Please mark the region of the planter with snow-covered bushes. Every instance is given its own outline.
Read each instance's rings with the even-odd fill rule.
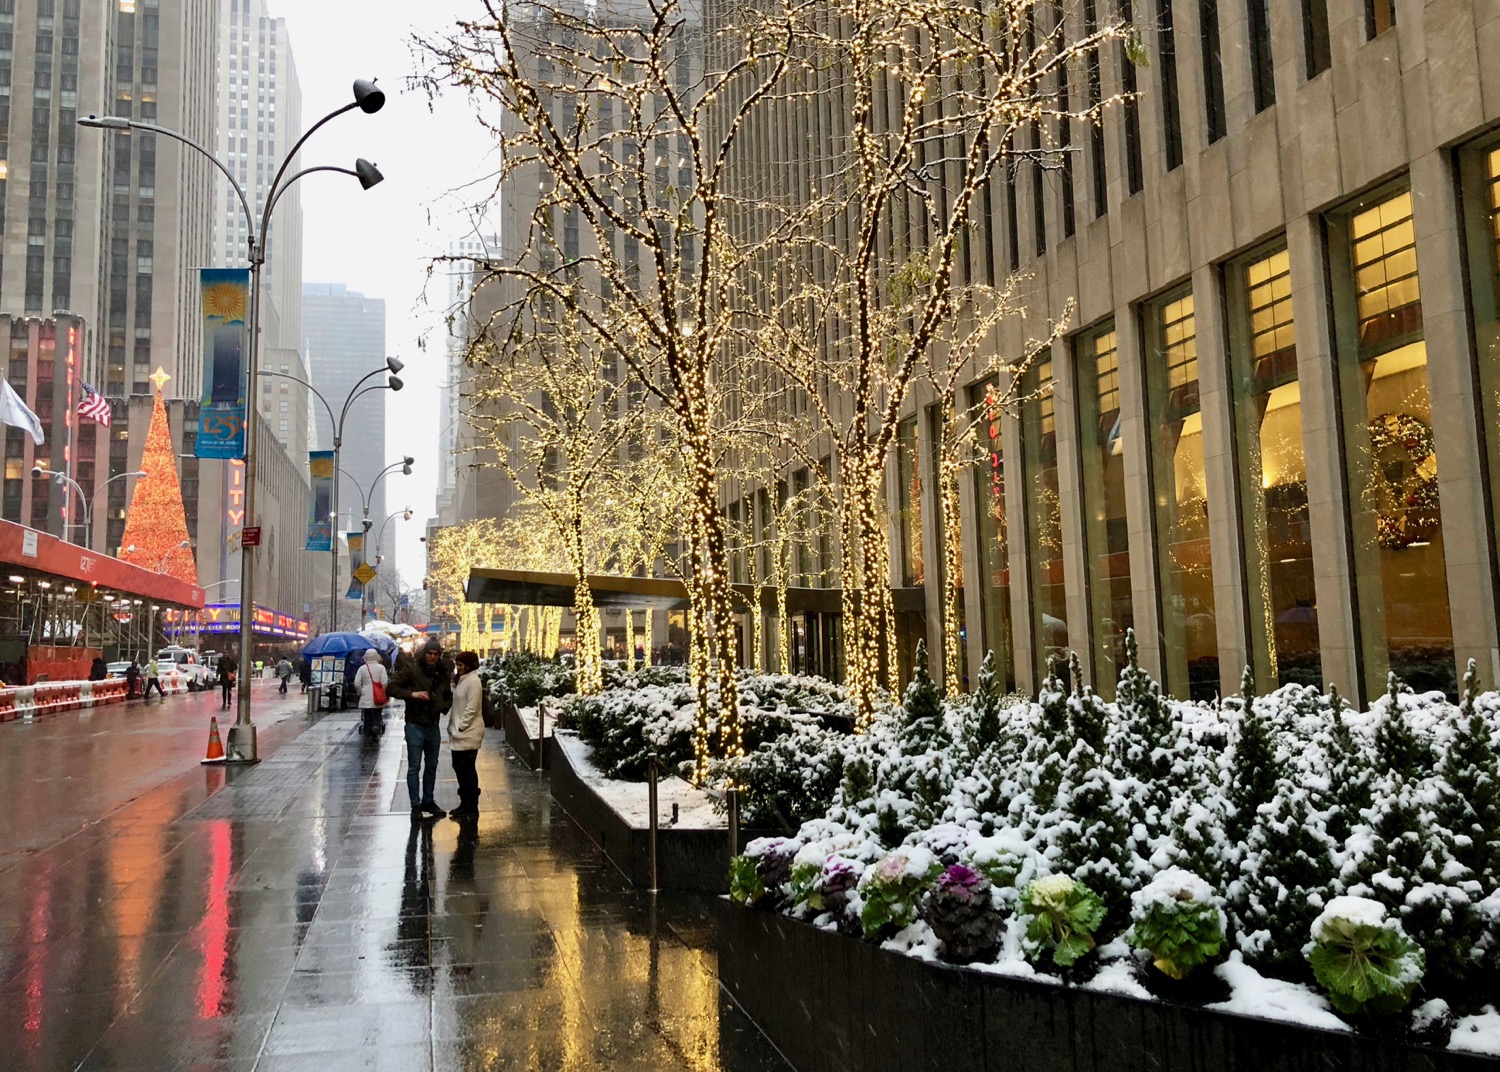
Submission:
[[[1217,1032],[1204,1058],[1190,1045],[1172,1067],[1225,1068],[1261,1058],[1252,1031],[1214,1019],[1243,1015],[1290,1022],[1308,1053],[1306,1068],[1468,1067],[1466,1053],[1500,1058],[1500,693],[1481,693],[1470,671],[1462,704],[1392,686],[1366,711],[1353,711],[1335,694],[1295,685],[1258,698],[1247,679],[1242,696],[1211,704],[1173,702],[1135,664],[1133,637],[1115,703],[1048,679],[1036,701],[998,695],[987,659],[975,695],[946,701],[920,667],[901,708],[883,712],[866,735],[822,741],[823,754],[796,757],[800,765],[839,772],[828,806],[791,836],[755,842],[731,864],[731,897],[761,912],[733,911],[724,978],[736,980],[748,1012],[769,1018],[768,1034],[802,1002],[807,1017],[840,1023],[842,1002],[876,1032],[888,1030],[888,996],[864,975],[939,981],[902,983],[914,1008],[930,1005],[925,987],[980,989],[963,1016],[981,1018],[978,1038],[1009,1030],[990,1023],[993,1003],[1042,1011],[1009,1013],[1014,1030],[1039,1034],[1041,1055],[1079,1031],[1095,1068],[1137,1067],[1107,1056],[1128,1041],[1141,1068],[1204,1032]],[[758,991],[766,964],[798,976],[794,994]],[[827,1038],[858,1067],[871,1067],[878,1046]],[[1130,1008],[1098,1028],[1081,1010]],[[1039,1056],[1013,1065],[993,1051],[987,1067],[1050,1067]],[[813,962],[828,967],[829,990],[802,970]],[[783,941],[803,951],[790,963],[780,960]],[[940,1035],[964,1028],[949,1016]],[[1014,979],[995,997],[994,978]],[[1116,995],[1099,1006],[1094,990]]]

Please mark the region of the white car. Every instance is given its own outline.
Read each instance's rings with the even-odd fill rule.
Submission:
[[[162,663],[170,662],[186,679],[189,691],[200,691],[211,687],[217,683],[217,675],[214,669],[201,662],[197,652],[191,649],[174,646],[170,646],[159,650],[157,654],[158,661]]]

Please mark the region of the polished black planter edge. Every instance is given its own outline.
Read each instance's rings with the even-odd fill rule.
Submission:
[[[538,740],[530,736],[529,731],[514,705],[505,702],[502,706],[502,728],[505,741],[528,768],[535,770],[539,759],[539,749]]]
[[[545,741],[552,796],[635,886],[650,886],[649,830],[632,826],[595,792],[575,771],[564,748],[551,736]],[[718,893],[727,891],[728,859],[727,831],[687,830],[664,827],[658,831],[658,880],[660,889]],[[741,846],[763,832],[743,829],[740,833]]]
[[[924,962],[769,912],[729,905],[724,913],[718,962],[721,984],[798,1072],[909,1072],[920,1069],[1005,1072],[1475,1072],[1497,1068],[1493,1059],[1167,1003],[1001,976]]]

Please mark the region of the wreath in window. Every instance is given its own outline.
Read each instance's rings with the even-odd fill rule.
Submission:
[[[1372,453],[1371,482],[1376,513],[1376,538],[1382,547],[1400,549],[1432,539],[1439,526],[1437,468],[1433,432],[1427,423],[1409,414],[1390,412],[1374,416],[1369,425]]]

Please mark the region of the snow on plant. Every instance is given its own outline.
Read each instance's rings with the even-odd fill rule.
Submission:
[[[942,869],[931,851],[921,846],[908,846],[893,851],[867,869],[857,887],[862,900],[860,923],[866,937],[871,938],[909,926],[916,919],[921,895]]]
[[[731,860],[731,897],[743,904],[770,905],[779,904],[788,894],[793,858],[802,846],[797,840],[785,838],[761,838],[750,841],[745,852]]]
[[[979,959],[993,953],[998,944],[1005,917],[995,904],[993,883],[985,874],[961,864],[953,864],[946,868],[937,878],[922,900],[921,915],[939,940],[941,952],[945,959],[963,963]]]
[[[1224,943],[1226,920],[1218,898],[1210,886],[1197,875],[1179,868],[1170,868],[1161,872],[1132,898],[1132,924],[1125,937],[1128,944],[1151,953],[1155,967],[1173,979],[1180,980],[1195,968],[1218,955]]]
[[[1426,961],[1422,949],[1407,936],[1399,920],[1388,916],[1384,904],[1366,897],[1344,896],[1333,899],[1312,926],[1312,940],[1304,951],[1317,979],[1328,992],[1334,1008],[1347,1014],[1374,1012],[1392,1013],[1405,1006],[1425,973]]]
[[[1020,915],[1026,922],[1023,948],[1028,958],[1035,963],[1049,953],[1053,962],[1062,968],[1070,967],[1095,946],[1094,936],[1105,916],[1105,904],[1089,887],[1067,875],[1057,874],[1033,880],[1024,890],[1020,899]]]

